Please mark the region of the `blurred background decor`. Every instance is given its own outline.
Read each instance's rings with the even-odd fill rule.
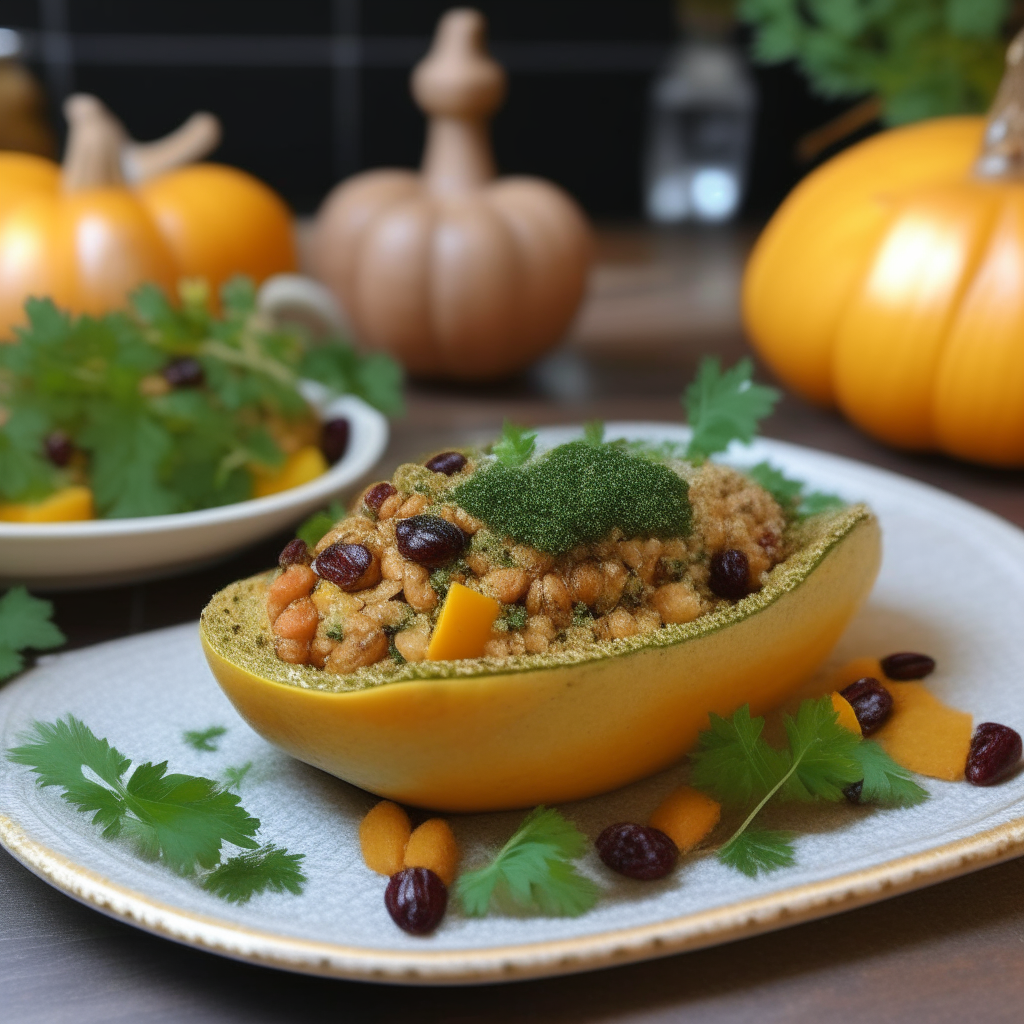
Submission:
[[[332,289],[362,342],[394,354],[414,376],[463,380],[490,380],[524,368],[561,339],[583,296],[592,245],[588,224],[573,200],[557,186],[529,176],[497,178],[487,123],[507,92],[505,71],[487,55],[484,39],[485,21],[478,11],[465,8],[448,11],[440,21],[431,51],[414,69],[411,86],[417,103],[430,118],[420,174],[395,169],[371,171],[348,179],[329,194],[317,217],[311,257],[314,273]]]

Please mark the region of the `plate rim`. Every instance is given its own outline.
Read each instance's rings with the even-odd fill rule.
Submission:
[[[243,962],[312,975],[390,984],[439,986],[490,984],[557,976],[629,964],[714,946],[826,917],[945,881],[1024,855],[1024,815],[983,831],[865,868],[709,909],[635,926],[607,930],[586,936],[475,949],[439,950],[388,950],[291,937],[184,910],[112,881],[30,837],[22,825],[0,810],[0,842],[20,864],[66,895],[102,913],[154,935]],[[888,485],[939,495],[954,511],[983,517],[1024,546],[1024,533],[1016,525],[993,512],[923,481],[835,453],[770,438],[757,438],[753,444],[727,453],[727,461],[735,463],[740,452],[755,459],[766,443],[769,450],[823,460],[841,470],[883,477]],[[655,421],[616,421],[607,423],[608,429],[629,432],[649,428],[681,430],[681,424]],[[581,427],[555,423],[537,430],[562,434]]]

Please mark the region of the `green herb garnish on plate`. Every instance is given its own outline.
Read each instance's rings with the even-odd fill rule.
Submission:
[[[52,723],[36,722],[22,744],[7,751],[8,760],[31,768],[42,787],[55,786],[62,790],[62,798],[84,814],[92,813],[91,823],[102,828],[103,838],[126,840],[143,859],[158,861],[182,876],[197,876],[204,888],[235,903],[267,890],[299,892],[305,879],[299,867],[303,854],[290,854],[274,845],[261,846],[255,837],[261,823],[241,806],[239,797],[206,777],[167,773],[167,762],[139,764],[128,774],[132,761],[94,733],[82,722],[71,715]],[[221,861],[224,843],[253,852]]]
[[[21,652],[27,649],[48,650],[61,646],[67,641],[59,628],[51,620],[53,608],[52,602],[31,596],[23,585],[9,590],[0,600],[0,682],[18,673],[24,666],[24,656]]]

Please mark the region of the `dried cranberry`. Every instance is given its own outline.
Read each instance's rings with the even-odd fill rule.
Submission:
[[[295,564],[302,564],[309,565],[311,558],[309,550],[305,542],[300,538],[295,538],[284,547],[278,557],[278,564],[283,567]]]
[[[416,935],[423,935],[432,932],[440,923],[446,911],[448,896],[447,888],[441,879],[430,869],[419,867],[405,869],[391,876],[385,891],[385,905],[393,921],[406,932]]]
[[[647,881],[664,877],[672,870],[678,857],[678,849],[670,837],[656,828],[629,823],[617,823],[606,828],[597,839],[595,846],[602,861],[610,868],[618,873],[634,879]]]
[[[425,467],[431,471],[450,476],[462,470],[467,463],[466,457],[459,452],[449,451],[434,456],[425,463]]]
[[[320,448],[326,460],[332,464],[338,461],[345,453],[348,446],[350,431],[350,425],[348,420],[344,418],[335,418],[325,422],[322,427],[320,441]]]
[[[45,439],[44,444],[47,457],[53,464],[59,467],[65,467],[70,460],[74,447],[70,438],[63,431],[57,430],[49,434]]]
[[[872,677],[863,677],[850,684],[840,692],[853,708],[863,735],[867,736],[879,729],[893,711],[893,697],[878,680]]]
[[[967,781],[975,785],[984,786],[994,784],[1009,775],[1017,765],[1022,755],[1022,738],[1016,731],[1007,726],[987,721],[978,726],[972,739],[966,764],[965,773]]]
[[[443,518],[432,515],[419,515],[400,520],[395,529],[398,550],[405,558],[431,568],[438,568],[448,563],[462,552],[466,543],[466,536],[461,529]]]
[[[881,659],[881,667],[887,678],[899,681],[923,679],[935,670],[936,664],[933,658],[923,654],[910,652],[901,652],[893,654]]]
[[[848,802],[855,805],[861,804],[861,797],[863,785],[863,779],[849,785],[843,789],[843,793]]]
[[[175,388],[188,388],[197,387],[203,384],[205,377],[203,367],[199,361],[191,357],[181,357],[173,360],[165,366],[161,372],[168,384]]]
[[[738,601],[751,591],[748,584],[749,572],[749,562],[745,553],[736,549],[726,549],[711,556],[708,586],[717,596],[731,600]]]
[[[312,564],[313,571],[320,577],[334,584],[344,591],[352,591],[362,589],[370,585],[369,578],[372,574],[374,563],[373,556],[367,548],[358,544],[335,543],[321,551]]]
[[[395,487],[386,481],[375,485],[366,492],[363,498],[365,505],[377,512],[386,500],[397,492]]]

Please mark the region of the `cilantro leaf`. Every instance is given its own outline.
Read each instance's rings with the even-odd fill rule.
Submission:
[[[863,780],[860,796],[861,803],[876,803],[884,805],[908,807],[918,804],[928,799],[929,793],[914,781],[908,771],[895,763],[878,743],[866,740],[857,745],[855,753]]]
[[[311,551],[320,540],[344,515],[344,509],[339,502],[333,501],[327,509],[318,511],[310,516],[297,527],[295,532],[297,537],[305,542]]]
[[[278,893],[289,892],[295,895],[301,895],[307,878],[300,867],[304,854],[292,854],[272,843],[261,848],[234,856],[215,868],[202,882],[203,888],[233,903],[239,904],[248,902],[253,895],[261,894],[269,890]]]
[[[457,893],[467,916],[482,916],[487,913],[493,898],[510,902],[516,909],[538,911],[553,916],[577,916],[594,906],[600,891],[595,883],[577,872],[570,861],[583,855],[588,845],[587,838],[555,810],[539,807],[533,810],[489,865],[461,876],[457,885]]]
[[[224,769],[223,776],[225,784],[224,788],[230,790],[239,791],[244,780],[253,767],[253,762],[249,761],[239,766],[229,766]]]
[[[697,750],[691,754],[691,784],[723,803],[741,805],[762,797],[776,786],[790,768],[791,760],[787,753],[773,748],[763,739],[764,718],[751,718],[748,704],[744,705],[729,719],[724,719],[714,713],[710,714],[710,728],[699,735]]]
[[[798,517],[805,518],[831,509],[840,508],[845,504],[839,496],[823,492],[815,491],[807,494],[803,497],[797,509]]]
[[[724,451],[734,439],[748,444],[753,440],[760,420],[770,414],[781,395],[777,389],[752,383],[753,363],[748,357],[723,373],[718,359],[706,358],[700,364],[695,379],[687,389],[682,400],[693,435],[686,451],[686,458],[699,462],[718,452]]]
[[[526,428],[518,426],[507,420],[504,423],[501,439],[493,445],[492,451],[500,463],[510,468],[517,468],[525,464],[533,455],[536,449],[536,433]]]
[[[745,471],[747,476],[772,495],[788,516],[801,519],[832,509],[845,506],[845,502],[836,495],[818,491],[805,492],[805,483],[786,477],[782,471],[767,462],[761,462]]]
[[[784,723],[789,741],[793,764],[792,772],[781,790],[780,798],[804,801],[822,800],[834,802],[843,799],[843,788],[861,778],[861,768],[856,756],[856,749],[862,740],[856,734],[840,725],[830,696],[801,702],[796,717],[785,716]]]
[[[134,842],[141,855],[160,860],[179,874],[191,875],[199,868],[212,868],[218,863],[223,842],[253,850],[259,846],[252,838],[260,823],[240,806],[238,796],[225,792],[210,778],[166,773],[167,764],[141,763],[125,783],[124,779],[131,760],[92,733],[81,721],[72,716],[54,723],[36,722],[25,743],[6,752],[10,760],[28,766],[39,776],[40,786],[57,786],[64,789],[63,798],[84,812],[93,811],[92,823],[102,826],[105,838],[122,836]],[[88,769],[100,782],[87,777],[82,769]]]
[[[204,730],[189,730],[184,732],[182,736],[183,741],[197,751],[214,752],[218,750],[218,746],[213,742],[228,731],[224,726],[212,726]]]
[[[732,838],[719,852],[718,859],[723,863],[751,877],[795,864],[792,832],[757,829],[748,829]]]
[[[0,600],[0,681],[8,678],[22,669],[24,660],[19,652],[25,649],[48,650],[59,646],[66,642],[66,637],[51,620],[53,606],[51,602],[31,596],[23,585],[10,589]]]

